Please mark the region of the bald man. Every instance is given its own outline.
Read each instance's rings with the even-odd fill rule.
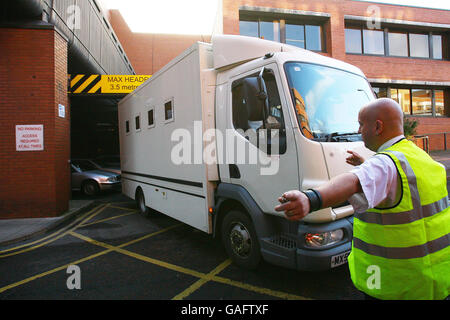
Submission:
[[[354,170],[337,176],[319,187],[305,191],[294,190],[286,192],[278,200],[281,204],[275,207],[275,211],[284,211],[288,220],[301,220],[310,212],[337,205],[348,200],[355,210],[353,230],[352,251],[348,259],[351,277],[354,284],[368,298],[373,297],[383,299],[443,299],[448,296],[450,288],[450,248],[449,241],[450,210],[446,185],[446,175],[444,167],[430,158],[425,152],[406,139],[403,134],[403,113],[399,105],[393,100],[384,98],[375,100],[360,110],[358,117],[360,133],[366,147],[377,154],[365,160],[356,153],[349,151],[350,155],[345,161],[357,166]],[[378,271],[378,284],[371,276],[373,270]]]

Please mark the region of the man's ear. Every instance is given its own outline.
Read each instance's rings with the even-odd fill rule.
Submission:
[[[376,136],[381,135],[381,133],[382,133],[384,129],[384,125],[383,121],[379,120],[376,120]]]

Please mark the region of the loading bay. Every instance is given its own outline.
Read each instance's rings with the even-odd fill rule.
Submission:
[[[53,231],[22,243],[16,243],[0,249],[0,273],[7,276],[0,277],[0,300],[29,299],[100,299],[193,300],[287,300],[334,299],[358,300],[364,297],[352,286],[347,264],[324,272],[300,272],[271,265],[264,262],[253,272],[234,266],[226,255],[220,241],[160,213],[153,213],[148,216],[139,214],[133,201],[117,193],[98,199],[94,208],[85,211],[69,222]],[[79,271],[74,282],[74,267]]]

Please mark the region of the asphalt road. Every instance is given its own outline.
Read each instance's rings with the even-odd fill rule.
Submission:
[[[98,206],[81,214],[58,229],[34,239],[0,248],[0,300],[25,299],[101,299],[206,300],[251,300],[355,299],[359,300],[364,298],[352,285],[347,265],[319,273],[295,271],[271,265],[263,262],[256,271],[248,271],[235,266],[228,259],[220,242],[206,234],[159,213],[145,216],[138,213],[133,201],[117,193],[111,193],[97,197]]]

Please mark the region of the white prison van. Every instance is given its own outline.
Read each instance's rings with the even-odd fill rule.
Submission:
[[[352,169],[345,161],[347,150],[353,150],[366,157],[372,154],[364,145],[358,132],[358,111],[376,97],[361,70],[349,64],[289,45],[243,36],[214,36],[211,43],[197,43],[174,59],[133,92],[120,101],[118,109],[123,193],[136,201],[141,212],[156,210],[205,232],[221,238],[228,254],[237,265],[254,269],[262,259],[274,264],[299,270],[325,270],[345,263],[351,249],[353,209],[348,203],[332,208],[325,208],[310,214],[298,222],[291,222],[273,208],[279,204],[277,199],[283,192],[294,189],[303,190],[316,187],[338,174]]]

